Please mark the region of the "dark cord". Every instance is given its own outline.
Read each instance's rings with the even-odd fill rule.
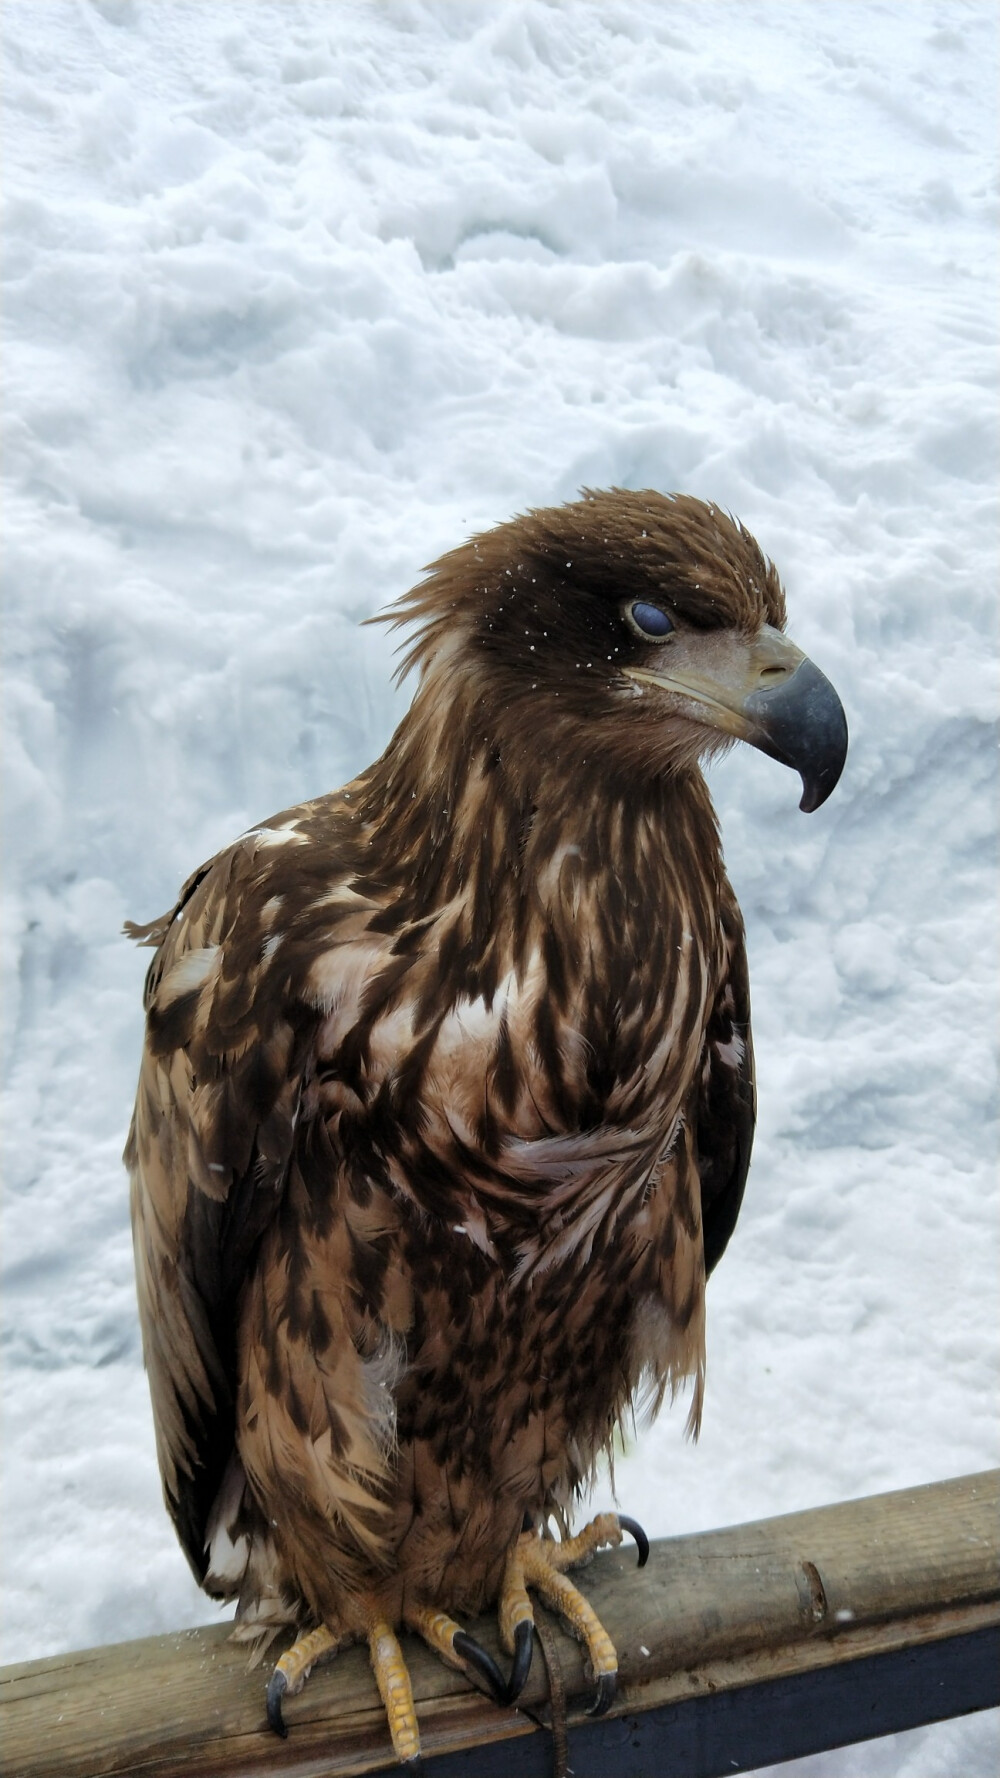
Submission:
[[[548,1626],[536,1618],[535,1629],[542,1651],[548,1677],[552,1747],[552,1778],[569,1778],[567,1708],[566,1691],[555,1638]]]

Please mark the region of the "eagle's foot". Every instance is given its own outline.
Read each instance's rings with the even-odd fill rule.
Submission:
[[[376,1615],[371,1618],[367,1632],[371,1665],[386,1712],[393,1747],[398,1760],[413,1771],[418,1770],[420,1752],[419,1733],[410,1680],[397,1636],[387,1621]],[[284,1697],[301,1691],[315,1661],[325,1654],[336,1652],[355,1638],[336,1634],[323,1624],[315,1629],[300,1634],[293,1645],[277,1661],[267,1688],[267,1719],[270,1727],[284,1739],[287,1735],[282,1708]]]
[[[373,1672],[385,1708],[394,1750],[399,1761],[414,1771],[419,1765],[420,1749],[419,1731],[409,1675],[398,1638],[390,1624],[373,1609],[366,1633]],[[508,1683],[488,1651],[444,1613],[429,1607],[410,1607],[405,1614],[405,1627],[419,1633],[440,1658],[458,1671],[474,1671],[484,1680],[491,1695],[499,1704],[507,1701]],[[287,1735],[282,1709],[284,1697],[300,1692],[314,1663],[323,1656],[335,1652],[354,1639],[323,1626],[300,1634],[291,1648],[277,1660],[267,1690],[267,1719],[270,1727],[284,1739]]]
[[[415,1769],[420,1757],[419,1732],[410,1678],[398,1639],[390,1624],[384,1618],[375,1618],[368,1630],[368,1639],[371,1665],[386,1712],[394,1751],[399,1762]]]
[[[495,1701],[501,1704],[507,1702],[508,1684],[489,1652],[445,1613],[430,1607],[410,1607],[405,1612],[406,1626],[419,1634],[446,1664],[459,1671],[471,1668],[482,1678]]]
[[[613,1644],[590,1605],[563,1571],[585,1562],[601,1547],[620,1544],[626,1530],[635,1538],[639,1552],[639,1567],[644,1565],[650,1549],[645,1534],[635,1521],[612,1513],[600,1514],[576,1536],[560,1542],[541,1537],[532,1531],[521,1534],[507,1560],[499,1603],[500,1635],[504,1647],[514,1658],[506,1700],[513,1703],[526,1681],[530,1669],[534,1620],[527,1588],[533,1588],[562,1619],[572,1634],[585,1645],[596,1686],[596,1696],[590,1715],[603,1715],[611,1706],[617,1690],[618,1657]]]
[[[387,1714],[394,1751],[401,1762],[415,1768],[420,1756],[419,1733],[409,1675],[397,1637],[385,1619],[377,1619],[368,1633],[371,1662]],[[499,1668],[487,1651],[445,1613],[430,1607],[409,1607],[404,1614],[406,1626],[420,1634],[445,1663],[459,1671],[472,1669],[484,1679],[494,1700],[506,1702],[507,1684]]]
[[[288,1734],[284,1723],[282,1707],[284,1696],[297,1694],[302,1688],[314,1663],[324,1655],[337,1652],[347,1639],[336,1635],[325,1625],[300,1633],[293,1645],[277,1660],[267,1688],[266,1703],[268,1725],[284,1739]]]

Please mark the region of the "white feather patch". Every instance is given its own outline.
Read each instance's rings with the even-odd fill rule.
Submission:
[[[221,954],[219,945],[211,945],[206,947],[190,950],[182,954],[163,977],[156,994],[156,1006],[162,1010],[171,1004],[182,995],[205,984],[218,968]]]
[[[716,1042],[712,1047],[714,1057],[723,1064],[733,1069],[739,1069],[742,1065],[746,1052],[745,1040],[734,1030],[728,1042],[724,1044]]]
[[[229,1460],[210,1512],[206,1528],[205,1547],[209,1560],[205,1584],[210,1591],[235,1593],[242,1583],[250,1552],[250,1540],[245,1534],[234,1539],[231,1534],[241,1505],[246,1482],[242,1464],[234,1451]]]

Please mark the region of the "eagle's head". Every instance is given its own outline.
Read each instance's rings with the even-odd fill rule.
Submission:
[[[522,777],[543,759],[569,769],[583,761],[615,778],[686,771],[739,738],[801,772],[803,810],[817,809],[838,782],[847,752],[847,724],[840,700],[826,677],[784,634],[785,602],[778,576],[752,536],[718,507],[687,496],[614,489],[587,493],[577,502],[528,513],[466,542],[431,566],[428,578],[395,607],[394,622],[420,624],[400,671],[421,668],[420,704],[447,713],[451,733],[475,734]]]

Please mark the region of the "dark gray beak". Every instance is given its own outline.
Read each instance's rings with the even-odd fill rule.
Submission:
[[[804,786],[799,809],[811,813],[826,801],[841,776],[848,750],[848,730],[844,708],[831,683],[807,656],[802,658],[790,677],[775,685],[753,691],[742,705],[751,731],[747,737],[756,748],[799,772]]]
[[[765,624],[751,640],[729,631],[677,634],[641,667],[626,667],[626,676],[643,685],[657,688],[699,723],[738,738],[800,772],[804,788],[799,807],[806,812],[816,810],[828,798],[841,776],[849,744],[845,713],[833,686],[815,664],[782,632]]]

